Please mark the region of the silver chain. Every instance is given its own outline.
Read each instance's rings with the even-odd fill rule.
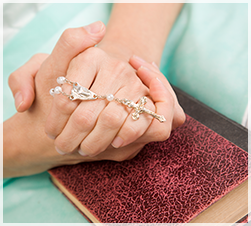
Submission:
[[[145,113],[155,118],[161,122],[165,122],[166,120],[163,115],[159,115],[145,108],[145,105],[147,101],[147,99],[145,96],[140,98],[139,102],[135,104],[132,100],[124,99],[126,98],[120,99],[118,98],[113,96],[113,94],[103,95],[99,95],[84,87],[80,85],[76,82],[73,82],[69,80],[64,77],[58,77],[57,82],[61,85],[62,85],[66,83],[73,86],[73,87],[70,94],[65,93],[60,86],[55,87],[55,88],[50,90],[50,94],[53,96],[56,94],[60,94],[60,93],[68,98],[73,101],[74,100],[85,100],[106,99],[109,101],[114,101],[118,102],[118,103],[134,109],[134,111],[132,115],[133,120],[137,120],[139,118],[140,114]]]

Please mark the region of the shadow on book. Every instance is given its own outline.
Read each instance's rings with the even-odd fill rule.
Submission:
[[[192,111],[198,107],[207,111],[206,117],[210,117],[210,113],[221,118],[220,123],[225,120],[226,128],[236,130],[242,138],[234,140],[235,144],[231,142],[232,131],[226,135],[227,139],[217,133],[215,125],[210,121],[211,125],[204,125],[188,115],[186,121],[183,125],[172,132],[170,138],[163,142],[154,142],[147,144],[137,156],[132,160],[121,162],[105,161],[85,163],[69,166],[58,167],[50,170],[52,181],[64,194],[91,222],[104,223],[232,223],[242,220],[247,220],[246,216],[248,212],[248,157],[246,141],[247,137],[247,130],[209,109],[177,89],[174,89],[186,113],[191,111],[185,107],[182,99],[184,94],[186,102],[192,101],[193,107]]]

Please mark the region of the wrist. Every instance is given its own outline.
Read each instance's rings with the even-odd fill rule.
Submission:
[[[107,38],[103,40],[96,46],[99,48],[103,50],[107,53],[114,57],[122,60],[128,62],[130,58],[134,53],[130,46],[128,46],[125,42],[121,41],[123,40],[117,41],[111,38]]]
[[[160,62],[162,51],[161,49],[157,47],[152,42],[152,46],[148,45],[147,44],[142,42],[138,43],[139,40],[134,39],[129,37],[124,37],[123,35],[115,34],[117,35],[111,34],[107,34],[104,38],[98,45],[97,47],[103,50],[112,56],[120,59],[124,61],[128,62],[130,58],[134,55],[136,55],[145,60],[149,62],[149,63],[154,61],[157,64],[161,63]]]
[[[31,123],[30,119],[26,113],[16,113],[14,116],[7,120],[3,124],[3,131],[4,135],[3,140],[3,174],[4,178],[9,177],[25,176],[44,171],[54,166],[51,164],[44,161],[44,152],[53,152],[53,141],[50,141],[42,131],[35,123]],[[39,157],[39,163],[37,162]]]
[[[3,131],[4,135],[3,140],[3,174],[4,178],[7,177],[11,177],[16,176],[16,172],[20,161],[20,157],[22,157],[21,153],[17,148],[23,145],[19,142],[23,139],[20,139],[21,134],[16,132],[20,126],[18,121],[15,121],[16,115],[14,115],[14,116],[7,120],[3,123]]]

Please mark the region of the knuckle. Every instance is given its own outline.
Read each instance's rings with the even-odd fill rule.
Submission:
[[[81,144],[81,149],[84,153],[90,157],[94,157],[100,153],[99,149],[95,148],[91,145],[91,147],[84,142]]]
[[[130,160],[137,156],[141,150],[144,146],[142,146],[142,147],[136,150],[135,151],[132,155],[128,156],[127,160]]]
[[[17,80],[18,75],[17,71],[15,71],[11,73],[8,79],[8,84],[10,87],[11,89],[12,84],[18,81]]]
[[[118,79],[118,76],[121,80],[121,78],[125,78],[127,79],[127,83],[129,83],[133,85],[133,83],[131,83],[131,72],[133,71],[129,70],[129,66],[123,61],[115,59],[113,59],[107,62],[109,67],[112,68],[111,75],[110,75],[112,79]]]
[[[75,68],[79,68],[82,63],[85,62],[85,58],[84,60],[82,56],[84,55],[81,53],[79,55],[73,58],[69,64],[69,66],[67,70],[67,75],[71,73],[68,73],[73,70]]]
[[[80,62],[81,60],[80,59],[82,54],[80,53],[79,55],[73,58],[69,64],[67,71],[66,75],[67,73],[67,77],[74,68],[78,68],[79,64],[80,66]]]
[[[79,46],[83,41],[83,30],[78,28],[67,28],[63,33],[61,37],[61,39],[63,42],[63,43],[72,48],[75,48]]]
[[[138,99],[134,101],[138,101],[139,98],[143,96],[145,96],[147,92],[146,92],[147,90],[144,86],[142,82],[136,77],[131,77],[129,81],[128,82],[128,87],[130,87],[130,90],[134,90],[135,94],[135,98],[136,96]],[[149,100],[148,98],[147,101],[147,105],[149,101]]]
[[[122,61],[117,61],[113,64],[115,64],[114,67],[117,73],[121,75],[124,74],[130,74],[128,68],[129,70],[128,65],[126,62]]]
[[[99,59],[104,59],[104,51],[98,48],[91,47],[85,50],[85,51],[80,53],[79,55],[72,59],[69,65],[68,69],[68,73],[76,68],[81,68],[81,67],[83,64],[83,62],[88,62],[89,67],[93,67],[96,66],[96,60]]]
[[[181,112],[179,117],[178,118],[178,126],[180,126],[185,123],[186,119],[186,118],[185,114],[183,110],[180,110],[183,112]]]
[[[115,157],[113,161],[119,162],[123,162],[123,161],[127,160],[127,156],[118,156],[120,157]]]
[[[142,133],[139,127],[134,127],[130,125],[125,125],[124,132],[125,133],[123,137],[123,135],[120,136],[122,136],[124,140],[129,140],[127,139],[132,138],[136,139],[141,136],[143,132]],[[123,134],[123,131],[122,132]]]
[[[185,123],[186,119],[186,116],[184,112],[183,111],[182,109],[180,113],[178,116],[177,118],[176,116],[176,122],[177,120],[175,128],[179,127],[180,126]]]
[[[62,151],[62,155],[64,152],[64,154],[68,154],[72,152],[72,150],[68,149],[70,148],[66,146],[68,145],[63,142],[62,143],[60,142],[56,142],[58,143],[54,146],[60,151],[57,152],[61,153]]]
[[[118,154],[111,157],[111,160],[117,162],[122,162],[128,159],[131,154],[129,152],[129,154],[125,152],[124,153]]]
[[[57,95],[54,100],[54,102],[57,110],[58,109],[61,113],[65,114],[69,114],[73,112],[72,111],[76,108],[76,104],[75,103],[71,101],[70,102],[68,98],[67,98],[62,95]]]
[[[174,108],[175,106],[175,100],[173,96],[172,96],[169,92],[166,96],[167,103]]]
[[[142,82],[137,79],[135,83],[134,84],[134,89],[137,93],[138,92],[142,91],[142,85],[143,87]]]
[[[133,148],[129,151],[120,152],[122,153],[118,155],[115,155],[112,159],[112,160],[117,162],[121,162],[132,159],[138,154],[143,147],[144,146],[139,146],[141,147],[137,147]]]
[[[71,153],[73,151],[70,145],[69,146],[70,142],[69,142],[65,139],[57,138],[54,142],[55,146],[61,151],[65,153]]]
[[[100,119],[103,125],[108,128],[112,129],[120,127],[122,123],[123,117],[121,112],[119,111],[105,111],[100,115]]]
[[[121,68],[123,70],[125,68],[127,68],[128,64],[124,61],[118,61],[116,65],[118,67],[116,68]]]
[[[175,111],[172,125],[172,129],[175,129],[185,123],[186,119],[186,116],[182,108],[178,105],[177,110]]]
[[[49,55],[50,54],[42,53],[36,53],[38,54],[34,54],[30,59],[31,60],[33,60],[39,63],[45,60],[45,57],[46,59]]]
[[[90,56],[88,55],[95,57],[102,55],[106,54],[105,53],[102,49],[94,47],[92,47],[85,50],[86,55],[87,55]]]
[[[154,135],[155,139],[153,140],[159,141],[163,141],[167,140],[170,136],[171,132],[171,129],[167,128],[165,129],[160,129],[162,130],[157,129],[154,131]]]
[[[47,119],[45,126],[45,133],[51,137],[55,137],[55,129],[52,123],[49,122],[51,121]]]
[[[95,124],[96,120],[96,115],[94,111],[90,109],[86,110],[83,112],[78,112],[72,115],[73,124],[77,127],[76,128],[80,130],[81,131],[88,129],[92,129]]]

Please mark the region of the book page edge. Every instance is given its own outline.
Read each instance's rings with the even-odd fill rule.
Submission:
[[[57,179],[51,175],[51,179],[54,184],[71,200],[86,216],[91,221],[94,223],[102,223],[80,202],[78,201],[76,197],[69,192]]]
[[[235,188],[220,199],[211,205],[206,209],[190,221],[189,223],[235,223],[247,214],[248,214],[248,179],[245,180],[245,181],[240,184]],[[232,214],[228,214],[230,213],[227,210],[228,216],[232,216],[226,220],[226,216],[223,220],[220,215],[222,208],[227,206],[228,208],[229,206],[228,210],[232,210]],[[236,206],[231,205],[233,200],[237,200],[238,196],[240,198],[237,203],[238,203],[242,204],[238,211],[238,214],[236,214]],[[245,203],[245,207],[243,207],[243,203]],[[240,196],[240,193],[242,193],[242,196]],[[217,215],[217,211],[220,211],[218,212],[218,217]],[[221,218],[220,220],[218,219]]]

